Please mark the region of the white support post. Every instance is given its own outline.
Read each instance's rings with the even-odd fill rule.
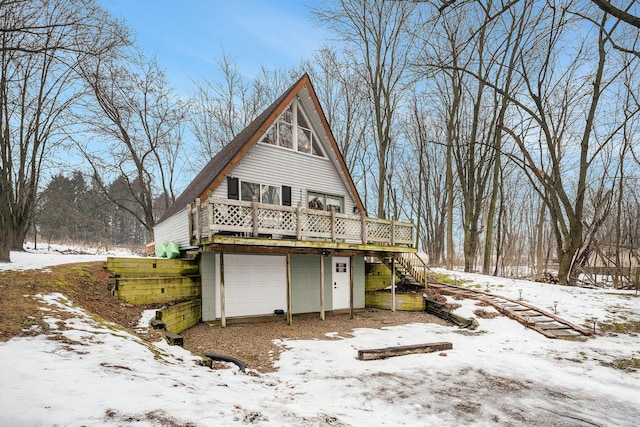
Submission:
[[[350,298],[350,319],[354,319],[354,288],[353,261],[353,256],[349,256],[349,272],[350,276],[349,280]]]
[[[320,255],[320,319],[325,321],[325,288],[324,284],[325,278],[325,257],[322,252]]]
[[[220,289],[221,321],[221,325],[224,329],[226,326],[226,321],[225,298],[225,292],[224,269],[224,253],[220,251]]]
[[[286,259],[286,270],[287,292],[287,323],[290,327],[292,324],[292,291],[291,286],[292,288],[291,279],[291,254],[287,252]]]

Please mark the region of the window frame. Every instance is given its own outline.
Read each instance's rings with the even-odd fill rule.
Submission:
[[[269,145],[328,160],[328,158],[320,139],[303,107],[297,99],[294,99],[285,109],[282,113],[262,136],[259,140],[259,143]],[[300,140],[299,136],[301,132],[306,134],[309,141],[309,147],[307,151],[301,149]],[[289,143],[284,145],[282,136],[286,135],[282,130],[286,127],[290,129],[286,139]],[[306,122],[307,126],[300,126],[298,118],[302,115],[302,121]],[[287,121],[287,116],[291,114],[291,122]]]
[[[326,208],[329,206],[336,206],[334,205],[327,205],[327,198],[339,199],[341,203],[341,206],[339,206],[339,210],[336,210],[336,213],[344,213],[345,205],[345,198],[343,195],[339,195],[311,190],[307,190],[306,206],[310,209],[314,209],[326,211],[330,211],[331,210]],[[322,209],[315,208],[310,206],[311,202],[316,198],[322,203]]]
[[[257,202],[259,203],[270,204],[279,206],[283,206],[283,185],[276,185],[260,183],[255,182],[246,180],[240,180],[239,189],[239,199],[242,201],[253,201],[253,196],[250,200],[245,197],[243,190],[248,186],[257,186],[258,189],[257,194],[258,198]],[[279,203],[277,204],[269,202],[265,202],[263,196],[268,188],[272,188],[277,190],[277,194]]]

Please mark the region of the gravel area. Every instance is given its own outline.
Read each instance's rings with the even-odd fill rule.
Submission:
[[[246,363],[249,368],[262,372],[270,372],[275,370],[273,363],[279,356],[279,347],[273,344],[273,340],[280,339],[296,340],[301,339],[342,339],[338,337],[327,336],[327,334],[349,337],[352,330],[358,328],[379,328],[410,323],[436,323],[446,325],[446,322],[425,312],[407,312],[370,309],[361,309],[354,314],[354,319],[350,319],[348,313],[328,313],[324,321],[319,320],[319,314],[304,314],[294,315],[292,325],[288,326],[284,318],[257,322],[227,324],[227,328],[222,328],[218,322],[205,322],[183,332],[185,348],[200,355],[205,352],[221,354],[238,358]]]

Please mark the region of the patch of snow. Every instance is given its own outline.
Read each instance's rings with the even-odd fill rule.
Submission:
[[[441,325],[416,323],[379,329],[356,329],[348,339],[331,333],[332,340],[276,340],[281,352],[275,373],[246,375],[234,368],[213,370],[198,365],[198,358],[180,347],[172,347],[163,341],[150,345],[115,325],[100,323],[60,294],[37,296],[48,307],[47,320],[61,326],[47,335],[15,339],[0,343],[0,364],[5,367],[1,378],[0,425],[25,426],[42,425],[135,426],[190,425],[261,426],[304,425],[368,426],[429,425],[449,426],[528,425],[578,426],[583,425],[635,426],[640,416],[640,372],[625,372],[609,366],[617,359],[640,358],[640,341],[636,335],[599,335],[584,341],[550,340],[508,318],[479,319],[479,328],[473,332]],[[563,287],[532,282],[455,273],[494,293],[517,299],[522,288],[524,301],[553,310],[553,301],[558,300],[558,314],[579,324],[590,318],[640,320],[640,299],[628,293]],[[367,361],[356,360],[357,350],[441,341],[452,342],[453,350]],[[477,307],[474,300],[451,300],[462,305],[455,313],[472,313]],[[67,319],[56,318],[56,311],[65,310]]]
[[[33,244],[25,243],[25,251],[10,251],[11,263],[0,263],[0,271],[5,270],[19,270],[42,269],[46,272],[52,271],[44,268],[63,264],[100,261],[106,261],[108,256],[133,256],[131,250],[120,248],[113,248],[108,251],[98,248],[75,247],[67,245],[51,245],[39,244],[37,249],[32,249]]]
[[[150,323],[154,318],[155,320],[157,310],[153,309],[151,310],[145,310],[143,311],[136,327],[136,330],[144,330],[150,327]]]

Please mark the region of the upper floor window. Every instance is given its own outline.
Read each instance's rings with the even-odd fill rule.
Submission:
[[[282,147],[304,153],[324,157],[320,145],[320,141],[314,132],[309,121],[297,100],[294,100],[285,110],[270,129],[265,134],[261,142]]]

